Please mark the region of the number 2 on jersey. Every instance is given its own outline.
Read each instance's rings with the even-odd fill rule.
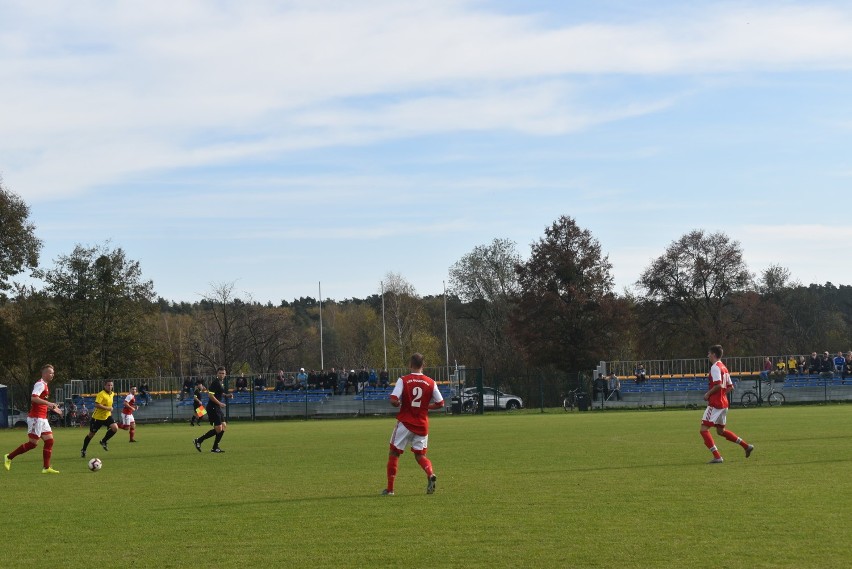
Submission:
[[[415,386],[412,390],[412,398],[411,407],[421,407],[421,400],[423,396],[423,390],[420,386]]]

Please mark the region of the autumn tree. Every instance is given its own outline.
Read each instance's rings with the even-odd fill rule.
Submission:
[[[50,362],[60,365],[56,358],[61,344],[58,338],[51,302],[47,295],[30,285],[15,284],[13,299],[0,305],[0,370],[4,383],[12,387],[16,405],[24,407],[28,405],[30,389],[34,378],[39,376],[41,366],[45,363]],[[68,379],[68,369],[60,369],[57,381]]]
[[[552,366],[559,370],[573,372],[590,369],[610,352],[611,344],[607,331],[618,323],[614,320],[611,266],[607,256],[603,255],[599,243],[588,230],[581,229],[572,217],[562,216],[546,229],[544,237],[532,244],[530,259],[516,266],[520,290],[520,296],[511,317],[513,333],[531,363],[540,366]]]

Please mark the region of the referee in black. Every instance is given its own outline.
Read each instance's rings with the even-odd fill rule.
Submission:
[[[227,424],[224,419],[224,410],[226,406],[225,398],[232,396],[225,391],[224,382],[226,375],[226,371],[224,367],[218,367],[216,378],[212,381],[208,389],[208,395],[207,412],[210,423],[213,427],[206,433],[193,441],[197,450],[201,452],[201,443],[208,438],[215,437],[211,452],[216,453],[220,453],[225,452],[218,446],[225,432]]]

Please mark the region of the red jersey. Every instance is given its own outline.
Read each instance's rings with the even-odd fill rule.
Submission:
[[[417,435],[423,436],[428,435],[428,413],[430,403],[436,403],[443,402],[443,398],[434,380],[421,373],[412,373],[398,379],[390,398],[399,400],[401,404],[397,418],[408,430]]]
[[[710,374],[708,378],[709,382],[708,390],[713,388],[716,384],[722,388],[720,390],[712,394],[708,400],[708,404],[713,407],[719,409],[725,409],[729,407],[729,403],[727,395],[728,388],[733,386],[728,369],[721,361],[718,361],[711,366]]]
[[[36,382],[32,391],[32,396],[37,396],[44,400],[48,400],[49,394],[48,384],[42,379],[41,379]],[[44,404],[31,403],[31,407],[27,417],[47,419],[48,407]]]
[[[133,408],[135,405],[135,398],[132,393],[125,397],[123,406],[122,413],[126,415],[130,415],[134,412]]]

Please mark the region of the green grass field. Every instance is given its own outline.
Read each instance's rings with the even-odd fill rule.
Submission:
[[[852,485],[850,437],[852,414],[848,405],[731,410],[729,427],[757,446],[748,461],[739,447],[716,436],[726,464],[707,465],[710,455],[697,434],[701,411],[552,413],[527,412],[484,416],[439,416],[432,421],[430,454],[439,478],[437,494],[425,496],[425,477],[408,452],[401,459],[395,497],[382,497],[388,441],[394,419],[232,423],[222,444],[226,454],[196,453],[191,441],[206,429],[179,425],[140,425],[138,445],[130,445],[122,430],[111,442],[109,453],[92,443],[89,454],[104,459],[103,471],[90,474],[79,454],[83,429],[59,429],[53,455],[57,476],[41,475],[41,447],[16,459],[10,472],[0,470],[3,504],[1,566],[8,567],[492,567],[849,567],[852,559]],[[0,431],[0,455],[25,441],[23,429]]]

